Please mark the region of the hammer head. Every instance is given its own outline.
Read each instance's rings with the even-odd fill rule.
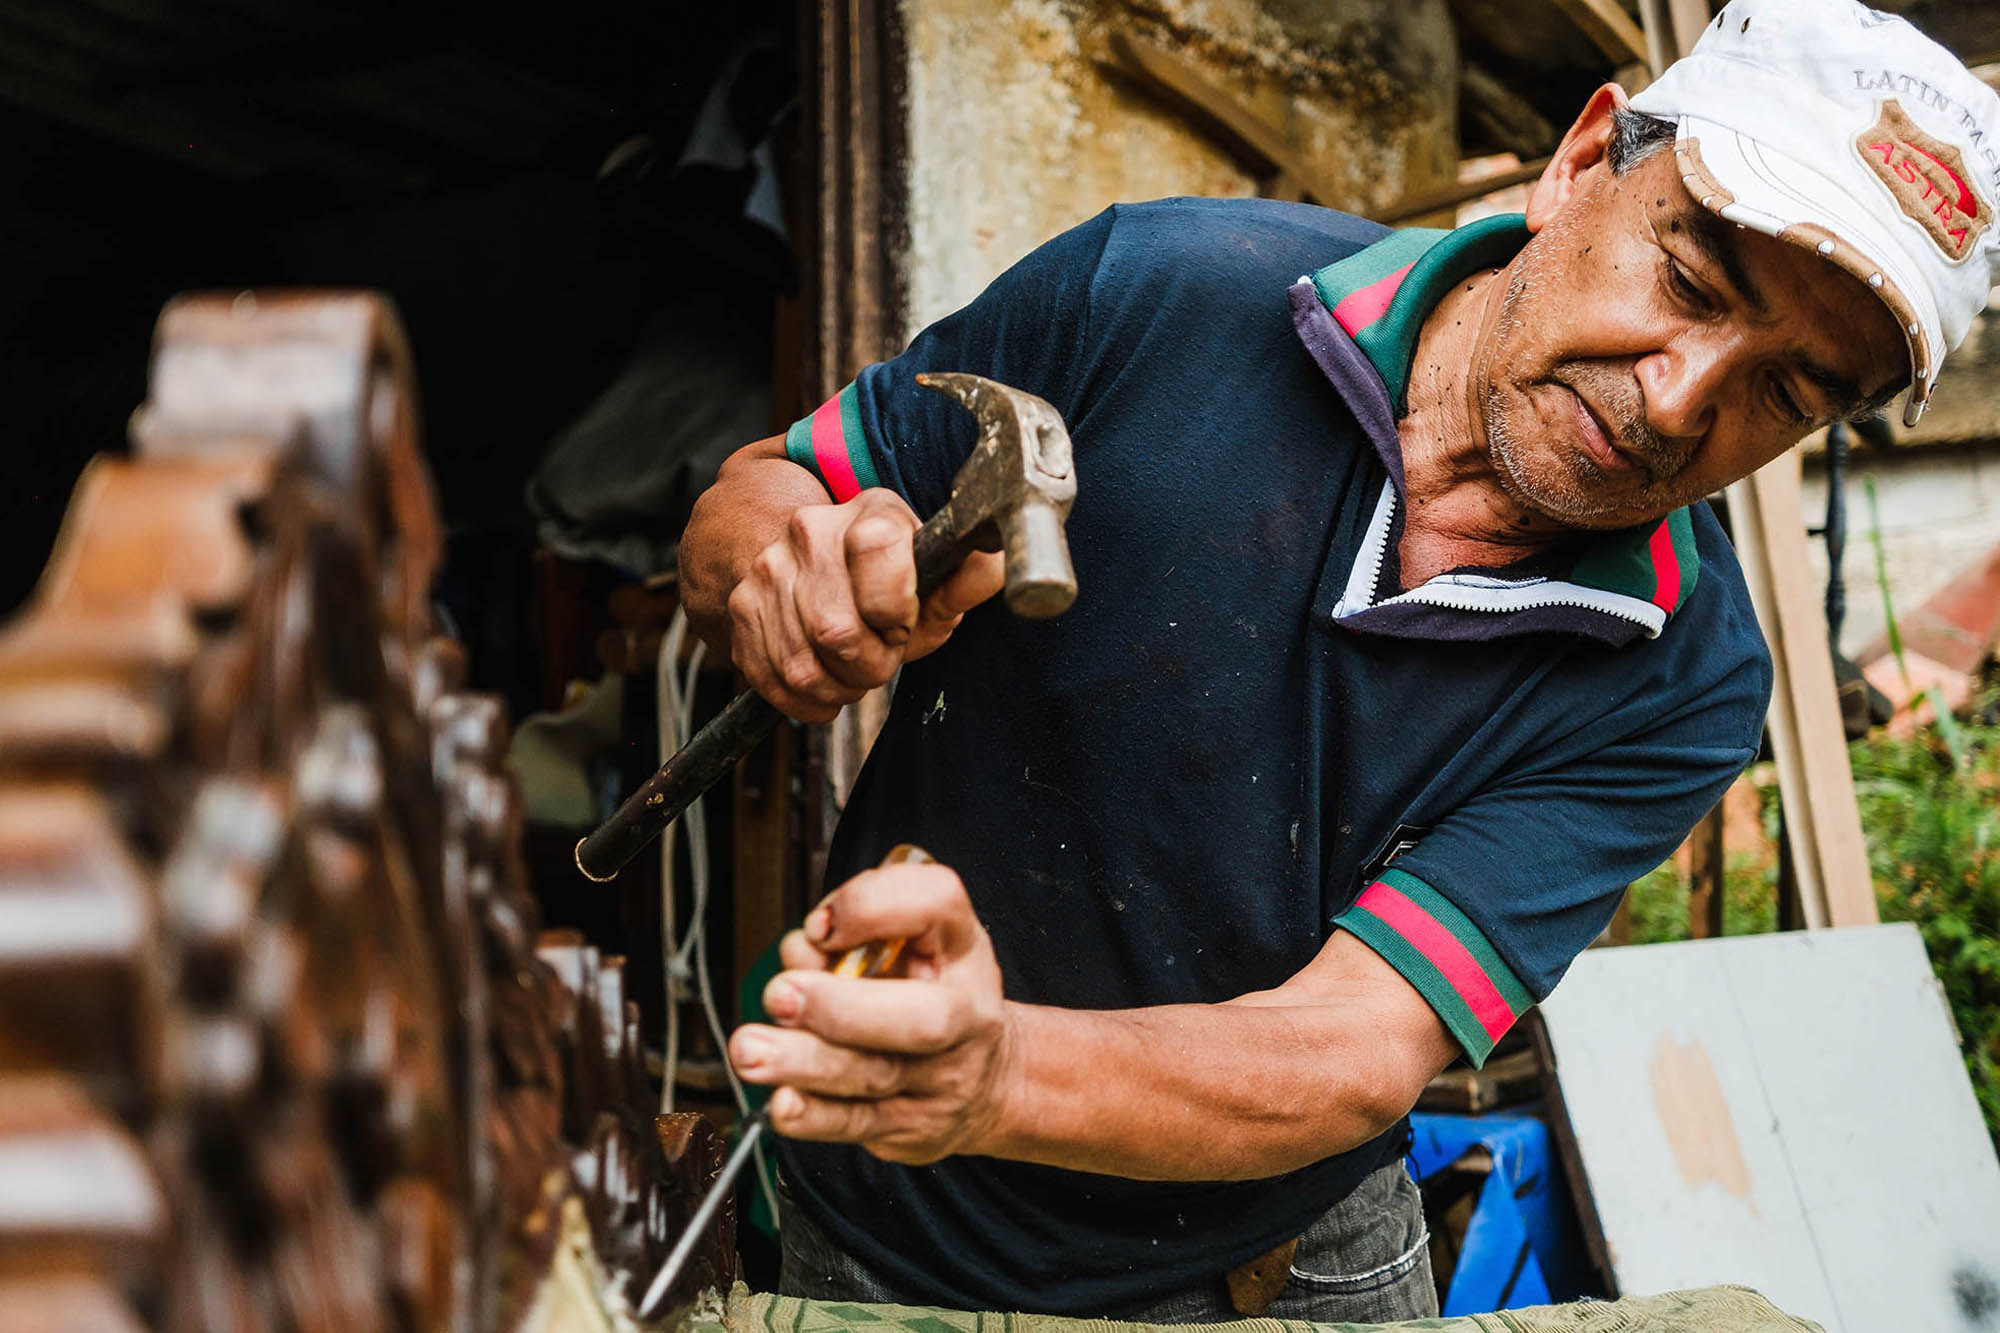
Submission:
[[[1078,587],[1063,528],[1076,491],[1071,442],[1061,416],[1042,398],[967,372],[918,373],[916,382],[954,398],[972,413],[980,430],[979,442],[956,476],[947,509],[954,531],[979,549],[1005,550],[1005,602],[1014,615],[1039,620],[1060,614],[1072,604]]]

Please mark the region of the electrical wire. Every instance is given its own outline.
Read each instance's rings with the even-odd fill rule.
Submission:
[[[691,974],[739,1115],[747,1120],[750,1114],[747,1095],[727,1056],[727,1038],[713,990],[706,945],[706,927],[711,875],[703,798],[697,797],[662,835],[662,913],[668,1044],[662,1095],[662,1110],[671,1110],[678,1055],[678,1002]],[[688,629],[685,611],[677,610],[661,646],[656,678],[660,694],[658,713],[662,764],[694,733],[695,685],[708,648],[698,639],[682,677],[674,671]],[[675,939],[675,851],[677,830],[686,822],[691,886],[690,920],[683,937]],[[780,1211],[764,1143],[760,1141],[754,1146],[757,1179],[775,1224]]]
[[[705,797],[696,797],[683,817],[688,822],[690,862],[692,869],[692,922],[684,940],[670,957],[669,964],[684,980],[688,975],[690,959],[704,938],[710,879],[707,855],[707,829],[702,813],[705,807]],[[689,660],[685,688],[676,695],[676,750],[694,735],[693,716],[695,701],[694,684],[707,650],[706,642],[697,641]],[[685,626],[684,616],[678,611],[676,624]]]
[[[664,1034],[663,1071],[660,1112],[666,1114],[673,1112],[679,1052],[679,993],[671,962],[677,946],[675,857],[678,829],[676,820],[663,831],[660,841],[662,960],[664,994]],[[678,610],[660,646],[655,671],[658,761],[663,765],[678,747],[680,696],[675,670],[686,627],[685,617]]]

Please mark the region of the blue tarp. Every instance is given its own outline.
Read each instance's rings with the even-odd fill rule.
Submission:
[[[1420,1181],[1448,1167],[1473,1147],[1484,1147],[1492,1157],[1492,1169],[1481,1189],[1441,1311],[1446,1317],[1545,1304],[1582,1295],[1579,1285],[1585,1267],[1568,1218],[1568,1203],[1553,1167],[1547,1125],[1532,1115],[1503,1113],[1474,1116],[1416,1113],[1411,1118],[1414,1139],[1411,1154],[1412,1170]]]

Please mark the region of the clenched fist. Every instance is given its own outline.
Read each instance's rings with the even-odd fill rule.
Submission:
[[[999,553],[974,552],[958,572],[919,604],[911,540],[920,523],[907,504],[893,491],[870,488],[843,504],[805,504],[793,510],[780,538],[761,548],[726,599],[733,662],[760,694],[784,713],[806,722],[830,721],[845,704],[889,680],[902,661],[918,659],[944,643],[965,612],[994,595],[1003,585],[1003,560]]]

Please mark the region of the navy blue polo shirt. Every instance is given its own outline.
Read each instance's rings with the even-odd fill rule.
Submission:
[[[944,649],[908,666],[830,848],[829,885],[877,862],[895,842],[919,843],[960,873],[995,946],[1009,999],[1088,1009],[1217,1002],[1283,983],[1342,928],[1368,943],[1424,995],[1475,1063],[1604,926],[1626,884],[1660,863],[1753,755],[1770,687],[1770,669],[1735,559],[1706,509],[1575,543],[1514,567],[1457,570],[1405,591],[1396,567],[1402,479],[1395,429],[1418,327],[1450,283],[1511,258],[1528,235],[1517,217],[1448,232],[1397,231],[1305,204],[1183,199],[1114,208],[1048,243],[792,429],[786,450],[843,501],[865,486],[891,486],[922,515],[939,508],[976,435],[969,413],[912,381],[919,370],[970,370],[1040,394],[1063,414],[1075,442],[1078,494],[1067,529],[1081,589],[1074,608],[1053,622],[1016,620],[996,600],[970,613]],[[798,1203],[864,1263],[943,1305],[1114,1316],[1236,1265],[1295,1235],[1401,1149],[1401,1126],[1354,1150],[1269,1180],[1219,1183],[1144,1182],[970,1156],[910,1169],[844,1146],[784,1142],[780,1157]]]

